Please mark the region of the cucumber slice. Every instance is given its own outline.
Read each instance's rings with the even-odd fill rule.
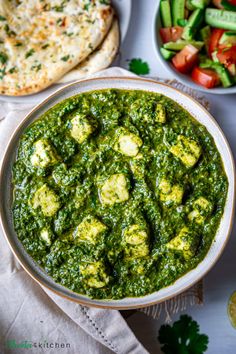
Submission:
[[[178,26],[183,27],[185,27],[187,25],[188,21],[187,19],[178,19],[177,24],[178,22]]]
[[[185,0],[173,0],[172,3],[172,11],[173,25],[176,26],[178,25],[178,20],[180,20],[184,19],[185,11]]]
[[[215,51],[211,53],[212,58],[215,63],[219,63],[219,60],[217,56],[217,51]]]
[[[233,85],[234,83],[234,81],[229,72],[224,66],[209,59],[204,60],[206,61],[200,62],[199,66],[202,68],[209,68],[215,70],[219,76],[220,79],[223,86],[225,87],[229,87]]]
[[[162,0],[160,4],[160,8],[162,23],[163,27],[171,27],[172,25],[171,12],[169,0]]]
[[[229,87],[233,85],[234,83],[234,82],[230,75],[228,70],[224,67],[222,66],[218,66],[220,67],[216,67],[216,69],[215,69],[219,76],[222,83],[223,87]]]
[[[200,31],[200,32],[202,39],[204,42],[206,50],[207,53],[208,51],[209,45],[211,33],[211,29],[210,26],[206,25],[208,26],[203,27]]]
[[[228,31],[230,32],[224,32],[219,41],[219,44],[236,44],[236,32],[232,31]]]
[[[193,39],[194,35],[204,18],[204,11],[200,9],[196,9],[190,16],[188,20],[188,22],[184,29],[182,36],[182,38],[186,40],[190,40]]]
[[[194,7],[191,0],[186,0],[186,4],[185,5],[188,10],[192,11],[196,9],[195,5]]]
[[[236,30],[236,12],[227,11],[218,9],[208,8],[207,8],[205,12],[205,22],[209,25],[213,27],[231,30]]]
[[[200,50],[203,47],[204,43],[205,42],[199,41],[189,41],[179,40],[175,42],[169,42],[164,44],[163,47],[166,49],[177,51],[179,51],[183,49],[186,45],[190,44],[194,46],[196,48]]]
[[[191,3],[194,8],[203,9],[207,6],[209,5],[210,1],[211,0],[191,0]]]
[[[169,60],[173,58],[172,57],[177,53],[175,52],[164,48],[160,48],[160,51],[162,55],[165,60]]]

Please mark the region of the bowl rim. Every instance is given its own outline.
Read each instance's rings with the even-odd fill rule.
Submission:
[[[172,67],[172,66],[169,62],[164,59],[160,51],[160,46],[158,38],[159,37],[159,33],[157,33],[159,28],[157,24],[160,20],[161,19],[160,10],[160,2],[162,1],[158,1],[154,14],[152,24],[153,22],[152,29],[152,40],[155,53],[157,57],[165,68],[174,78],[175,79],[179,81],[183,84],[191,88],[192,89],[211,94],[219,94],[217,95],[224,94],[236,94],[236,85],[226,88],[222,87],[218,87],[209,89],[205,88],[202,86],[197,84],[193,81],[189,75],[182,74]]]
[[[3,203],[0,203],[0,226],[1,226],[6,240],[12,252],[25,271],[42,287],[65,299],[72,301],[78,304],[94,307],[108,309],[124,310],[141,308],[154,305],[165,301],[178,295],[194,285],[208,273],[219,259],[223,252],[230,236],[233,224],[235,205],[235,168],[233,156],[230,146],[221,128],[209,112],[195,99],[189,95],[167,84],[151,79],[137,77],[121,76],[115,76],[113,77],[101,77],[79,80],[68,84],[54,92],[45,99],[30,110],[14,130],[10,137],[7,145],[4,151],[0,167],[0,200],[2,200],[2,191],[4,168],[8,161],[8,151],[12,144],[12,142],[18,131],[27,121],[35,111],[42,107],[52,98],[69,87],[82,83],[90,83],[91,81],[100,82],[105,80],[111,81],[110,89],[112,86],[112,81],[124,80],[133,81],[140,83],[144,82],[163,86],[174,91],[179,95],[183,95],[189,99],[202,110],[204,110],[209,119],[218,130],[228,151],[232,168],[232,180],[229,180],[229,184],[232,183],[233,191],[233,201],[228,223],[227,234],[220,249],[214,258],[208,266],[206,270],[202,271],[200,275],[198,274],[192,282],[186,285],[181,287],[181,289],[173,291],[170,295],[165,296],[160,299],[141,304],[118,305],[114,306],[109,304],[109,300],[113,300],[118,304],[121,299],[116,300],[110,299],[101,300],[101,303],[93,303],[93,301],[99,301],[99,299],[92,299],[82,294],[79,294],[72,291],[73,294],[82,295],[85,299],[80,299],[64,294],[60,291],[48,285],[44,278],[39,275],[34,275],[31,267],[24,258],[13,245],[11,240],[7,233],[6,226],[8,222],[3,219]],[[179,278],[173,283],[163,288],[167,288],[174,285],[177,280],[186,276],[191,270]],[[224,166],[224,159],[221,153],[220,154]],[[203,259],[196,267],[204,261],[208,254]],[[136,299],[141,299],[148,295],[135,298]],[[143,87],[140,89],[146,91]],[[19,136],[16,141],[19,142]],[[208,251],[211,249],[212,245],[211,245]],[[87,91],[88,92],[92,91],[92,89]],[[130,297],[130,300],[135,299]],[[68,290],[65,286],[64,288]]]

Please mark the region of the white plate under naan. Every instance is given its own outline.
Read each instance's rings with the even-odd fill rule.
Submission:
[[[112,4],[118,16],[120,29],[121,45],[124,40],[128,30],[131,14],[131,1],[133,0],[112,0]],[[38,93],[26,96],[22,96],[18,97],[14,96],[8,96],[0,95],[0,101],[16,103],[30,103],[35,104],[44,99],[51,94],[57,89],[63,86],[63,84],[55,84]]]

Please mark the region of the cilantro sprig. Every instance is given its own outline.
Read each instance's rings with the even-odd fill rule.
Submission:
[[[143,61],[142,59],[138,58],[134,58],[129,61],[129,70],[134,73],[138,75],[145,75],[149,74],[150,70],[148,63]]]
[[[162,325],[159,331],[158,339],[161,345],[162,345],[161,350],[166,354],[200,354],[204,353],[207,349],[208,345],[208,336],[204,334],[199,334],[199,326],[197,322],[193,320],[190,316],[186,315],[182,315],[178,321],[174,322],[173,326],[167,325]]]

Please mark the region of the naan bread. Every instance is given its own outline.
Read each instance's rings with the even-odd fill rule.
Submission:
[[[119,46],[119,28],[118,21],[116,18],[113,22],[112,26],[104,40],[100,46],[82,62],[73,69],[59,80],[58,83],[65,83],[81,79],[106,68],[112,63],[117,53]]]
[[[106,35],[112,23],[113,13],[109,0],[29,0],[16,1],[12,0],[0,0],[0,93],[7,95],[25,95],[34,93],[40,91],[59,79],[84,59],[99,46]]]

